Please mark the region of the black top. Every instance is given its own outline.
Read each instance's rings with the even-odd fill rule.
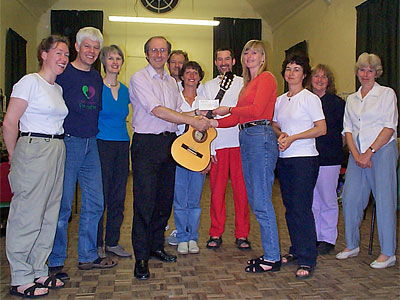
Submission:
[[[345,105],[345,101],[336,95],[326,93],[321,99],[323,111],[324,112],[327,128],[327,134],[323,136],[316,138],[316,144],[319,154],[320,164],[321,166],[336,165],[340,165],[343,159],[342,142],[342,137],[341,133],[343,129],[343,121]]]

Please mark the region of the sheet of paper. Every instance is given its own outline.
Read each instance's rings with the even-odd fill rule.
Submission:
[[[199,100],[199,109],[202,110],[211,110],[215,109],[219,107],[219,100],[201,100],[203,99]]]

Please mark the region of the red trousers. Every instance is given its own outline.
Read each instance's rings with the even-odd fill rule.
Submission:
[[[211,224],[209,232],[209,236],[217,236],[219,237],[223,235],[226,216],[225,193],[229,175],[230,174],[233,193],[233,197],[235,209],[235,237],[238,238],[247,237],[249,233],[249,214],[247,194],[242,169],[240,150],[239,146],[232,148],[227,148],[216,150],[217,164],[213,163],[210,172],[210,177],[211,197],[210,208]]]

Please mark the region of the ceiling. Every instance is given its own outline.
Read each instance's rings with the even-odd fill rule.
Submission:
[[[31,12],[34,17],[40,18],[42,14],[46,12],[57,0],[17,0]]]
[[[282,23],[289,17],[293,14],[307,5],[314,0],[247,0],[247,1],[273,29],[277,28]],[[49,9],[58,0],[16,0],[29,9],[34,16],[39,17]],[[324,0],[329,4],[331,0]]]
[[[306,6],[314,0],[246,0],[254,9],[273,29],[277,28],[281,24],[288,18]],[[331,0],[325,0],[328,4]],[[322,2],[323,0],[317,0]]]

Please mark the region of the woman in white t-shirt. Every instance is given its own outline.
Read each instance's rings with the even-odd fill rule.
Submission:
[[[57,76],[63,72],[69,60],[68,40],[64,37],[53,35],[42,40],[38,48],[37,55],[40,68],[39,72],[26,75],[14,85],[6,115],[3,124],[4,138],[11,166],[9,177],[10,185],[13,193],[8,220],[6,236],[6,251],[11,271],[11,283],[10,294],[22,297],[36,298],[48,294],[48,289],[56,289],[65,286],[61,280],[48,276],[48,269],[46,262],[51,251],[55,235],[63,188],[65,153],[63,122],[68,113],[62,94],[62,89],[55,81]],[[22,132],[18,139],[18,131]]]
[[[278,97],[276,102],[272,126],[278,138],[279,156],[277,168],[283,202],[286,208],[285,215],[292,245],[288,253],[282,257],[282,265],[297,262],[298,266],[296,277],[300,279],[305,279],[311,277],[316,263],[316,235],[314,219],[312,210],[313,198],[313,191],[317,180],[319,167],[318,154],[315,141],[316,137],[326,134],[326,125],[321,103],[319,97],[304,88],[311,73],[308,57],[301,55],[295,54],[287,57],[282,66],[282,75],[288,84],[289,92]]]

